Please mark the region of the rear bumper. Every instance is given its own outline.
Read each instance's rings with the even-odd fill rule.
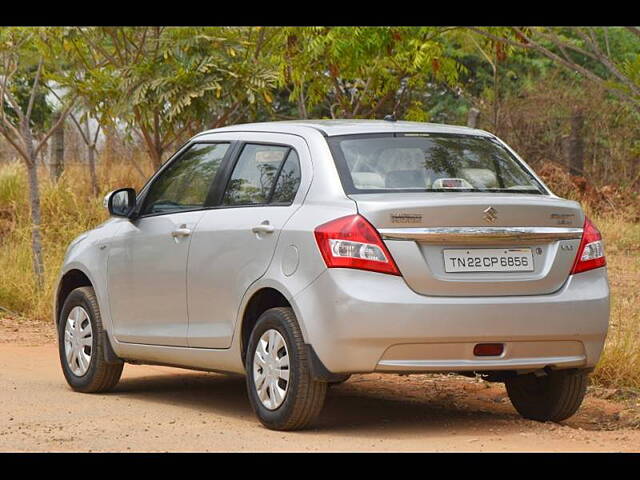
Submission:
[[[401,277],[348,269],[328,269],[309,286],[294,298],[294,307],[302,321],[307,343],[312,345],[319,358],[330,372],[347,373],[382,371],[400,372],[451,371],[525,370],[547,367],[558,368],[587,368],[595,366],[601,354],[607,332],[609,315],[609,290],[606,269],[601,268],[571,276],[560,290],[549,295],[489,297],[431,297],[418,294],[411,290]],[[476,343],[501,342],[506,346],[501,357],[475,357],[472,351]]]

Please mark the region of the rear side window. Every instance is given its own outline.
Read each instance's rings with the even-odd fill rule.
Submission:
[[[301,178],[299,161],[297,153],[293,150],[291,150],[280,172],[270,203],[279,204],[291,204],[299,187]]]
[[[544,189],[528,171],[501,145],[491,138],[465,135],[423,134],[399,134],[380,136],[370,135],[364,136],[354,135],[331,138],[329,141],[346,193],[377,193],[407,191],[434,191],[441,192],[462,191],[528,193],[537,194],[546,193]]]
[[[246,144],[240,154],[228,183],[223,199],[223,205],[262,205],[270,203],[281,204],[288,204],[292,202],[300,182],[300,169],[297,154],[289,146]]]
[[[229,147],[229,143],[220,143],[216,144],[194,144],[156,178],[150,188],[145,200],[145,204],[141,214],[154,214],[175,212],[198,209],[205,206],[213,180]]]

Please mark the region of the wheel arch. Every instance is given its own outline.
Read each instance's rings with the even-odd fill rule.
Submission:
[[[241,318],[240,339],[240,347],[241,357],[244,363],[248,343],[251,332],[261,314],[268,309],[276,307],[286,307],[293,308],[293,306],[286,296],[279,290],[271,286],[266,286],[254,291],[246,304]]]
[[[77,288],[85,286],[94,287],[92,282],[88,275],[79,268],[72,268],[63,274],[60,278],[55,296],[55,307],[54,316],[56,325],[59,325],[60,315],[65,300],[71,291]]]

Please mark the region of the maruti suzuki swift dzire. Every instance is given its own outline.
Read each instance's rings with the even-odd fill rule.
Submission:
[[[307,427],[320,413],[328,386],[348,380],[350,374],[374,372],[402,373],[453,372],[505,383],[511,403],[524,418],[558,422],[574,414],[584,398],[588,377],[601,355],[608,326],[609,291],[602,237],[577,203],[557,197],[509,146],[488,132],[463,127],[398,121],[325,120],[260,123],[233,126],[202,132],[191,139],[156,172],[138,194],[129,187],[110,192],[104,200],[112,218],[72,241],[66,253],[55,294],[54,317],[58,331],[61,366],[69,386],[80,392],[105,392],[118,384],[124,363],[153,364],[245,374],[249,400],[259,420],[270,429],[291,430]]]

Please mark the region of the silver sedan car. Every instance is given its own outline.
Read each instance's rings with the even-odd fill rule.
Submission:
[[[320,413],[328,386],[347,380],[350,374],[374,372],[402,373],[453,372],[505,383],[512,404],[523,417],[541,421],[560,421],[574,414],[583,400],[588,379],[602,352],[609,319],[609,291],[602,236],[576,202],[556,197],[514,151],[489,132],[456,126],[390,121],[331,120],[258,123],[219,128],[196,135],[156,172],[139,193],[128,187],[110,193],[104,200],[112,218],[72,241],[66,253],[55,295],[54,316],[59,335],[60,360],[66,381],[78,392],[104,392],[118,384],[124,363],[157,364],[245,375],[250,402],[259,420],[270,429],[291,430],[307,427]]]

